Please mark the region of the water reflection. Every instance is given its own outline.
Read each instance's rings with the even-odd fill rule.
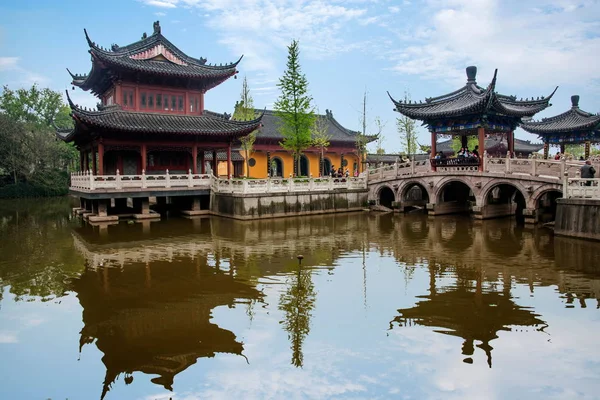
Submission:
[[[436,332],[460,337],[464,339],[462,347],[462,355],[469,356],[462,361],[473,364],[474,341],[482,342],[476,346],[485,352],[488,366],[492,368],[492,352],[493,348],[489,342],[498,337],[497,332],[502,330],[511,331],[511,326],[532,327],[541,332],[547,325],[532,310],[516,305],[511,298],[510,281],[504,282],[503,291],[499,292],[492,286],[483,288],[483,276],[476,272],[475,287],[469,286],[470,280],[458,277],[455,283],[445,285],[438,290],[436,286],[436,275],[440,271],[434,266],[429,266],[430,286],[428,295],[418,296],[419,300],[414,307],[398,310],[400,315],[394,318],[390,324],[390,330],[395,326],[408,327],[415,325],[434,327]]]
[[[242,355],[244,345],[236,340],[236,334],[210,322],[212,309],[219,306],[232,307],[239,303],[248,303],[261,298],[261,293],[253,287],[235,278],[231,271],[224,271],[208,264],[206,258],[199,256],[192,260],[175,257],[169,261],[131,262],[123,269],[112,268],[88,269],[72,283],[72,289],[76,292],[83,310],[84,327],[81,332],[80,346],[94,342],[104,354],[102,360],[106,368],[101,398],[105,396],[110,387],[120,374],[125,374],[125,382],[131,382],[133,372],[139,371],[152,375],[159,375],[151,381],[172,390],[174,376],[194,364],[199,357],[214,357],[216,353],[228,353]]]
[[[356,214],[245,222],[217,218],[181,219],[93,227],[69,216],[68,203],[62,202],[54,209],[0,209],[0,286],[8,288],[16,300],[25,297],[48,299],[73,290],[81,306],[83,326],[79,336],[81,346],[96,346],[102,353],[103,373],[98,378],[97,396],[105,397],[120,375],[128,385],[139,371],[155,384],[172,391],[176,376],[200,360],[231,353],[237,360],[253,362],[245,332],[213,318],[217,310],[251,320],[257,314],[282,336],[285,365],[301,374],[316,355],[310,351],[311,340],[323,330],[323,309],[344,314],[329,303],[338,296],[348,313],[364,314],[370,324],[327,327],[334,337],[416,332],[420,329],[460,338],[463,344],[451,344],[463,354],[457,361],[461,367],[476,368],[478,355],[485,355],[488,366],[497,365],[503,342],[520,341],[518,330],[553,333],[552,313],[532,308],[523,292],[532,296],[543,287],[551,287],[552,307],[579,308],[597,306],[600,289],[600,263],[597,243],[554,237],[548,229],[519,227],[510,220],[477,222],[468,218]],[[404,277],[406,294],[383,291],[383,281]],[[373,347],[383,355],[399,351],[392,343],[375,341]],[[324,282],[338,280],[349,285],[332,293]],[[255,349],[271,345],[254,341]],[[367,306],[367,292],[370,302],[378,306]],[[296,256],[304,255],[300,266]]]

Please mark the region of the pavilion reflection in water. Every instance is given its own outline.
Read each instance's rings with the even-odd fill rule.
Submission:
[[[280,325],[289,335],[292,365],[303,366],[303,344],[309,333],[317,293],[311,278],[314,268],[327,268],[331,275],[342,256],[370,251],[393,256],[401,268],[429,268],[430,280],[429,294],[419,297],[413,307],[399,310],[391,323],[392,327],[418,325],[463,338],[464,362],[474,362],[470,357],[478,346],[487,354],[488,364],[492,364],[492,344],[500,332],[519,326],[531,330],[545,330],[544,318],[519,305],[511,293],[514,284],[527,285],[532,293],[540,286],[555,286],[568,305],[570,300],[596,298],[600,292],[599,266],[588,243],[552,237],[549,232],[537,229],[526,229],[505,221],[487,221],[480,223],[454,217],[440,217],[433,220],[416,216],[402,216],[355,214],[262,221],[241,222],[214,218],[160,221],[147,226],[119,224],[102,231],[83,225],[73,233],[74,243],[89,267],[71,284],[82,304],[84,328],[81,333],[81,344],[94,342],[104,354],[103,361],[106,367],[103,397],[117,377],[123,373],[127,384],[136,370],[157,376],[152,381],[171,390],[175,375],[197,362],[198,358],[227,353],[243,356],[243,345],[233,333],[211,322],[211,311],[220,306],[252,305],[264,300],[258,287],[265,277],[284,276],[285,286],[280,292],[278,307],[284,315]],[[369,265],[363,263],[365,303]],[[297,254],[303,254],[302,269],[298,268]],[[252,309],[248,306],[247,315],[252,318]]]
[[[175,376],[203,357],[213,357],[218,353],[228,353],[243,356],[243,344],[237,340],[235,334],[211,322],[211,311],[218,306],[234,307],[241,303],[247,305],[247,314],[252,317],[252,305],[263,300],[262,292],[256,289],[259,278],[268,275],[286,274],[286,289],[282,292],[278,307],[285,313],[282,325],[290,340],[291,364],[301,368],[303,361],[302,345],[310,330],[310,312],[314,306],[315,294],[312,278],[312,267],[332,264],[341,252],[338,242],[350,249],[362,240],[351,236],[360,223],[351,217],[332,217],[306,219],[304,225],[288,220],[243,223],[209,218],[192,220],[160,221],[150,226],[119,224],[100,229],[83,224],[72,233],[75,247],[86,258],[87,267],[81,276],[72,282],[72,288],[77,294],[83,310],[84,327],[81,332],[80,347],[93,342],[104,355],[102,359],[106,369],[101,398],[105,397],[111,386],[120,375],[125,375],[125,383],[131,383],[135,371],[158,376],[151,381],[172,391]],[[305,253],[303,268],[298,269],[297,253]]]
[[[198,257],[193,264],[186,260],[156,261],[147,264],[131,263],[121,270],[116,268],[88,269],[72,283],[83,309],[84,327],[81,332],[80,346],[95,341],[96,345],[104,354],[102,360],[106,367],[106,371],[101,398],[105,396],[110,387],[120,374],[125,374],[125,382],[129,383],[133,378],[131,374],[136,371],[159,376],[151,380],[171,391],[175,375],[183,371],[202,357],[213,357],[218,353],[243,354],[243,344],[237,340],[235,334],[211,322],[211,313],[214,308],[221,306],[233,307],[240,303],[260,300],[262,294],[252,286],[237,280],[228,272],[209,266],[206,259]]]

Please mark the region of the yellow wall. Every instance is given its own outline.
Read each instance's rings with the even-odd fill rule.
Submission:
[[[249,174],[244,175],[254,178],[267,178],[267,156],[265,151],[260,150],[252,153],[250,157],[255,159],[256,163],[254,167],[249,167]],[[290,153],[284,151],[270,152],[271,161],[274,157],[279,157],[283,163],[283,176],[288,178],[293,171],[293,159]],[[319,153],[305,153],[309,163],[309,171],[314,178],[319,176]],[[325,157],[330,159],[336,170],[341,166],[341,154],[333,152],[326,152]],[[344,154],[344,159],[348,162],[347,167],[350,173],[353,174],[353,163],[358,161],[358,157],[353,154]],[[244,157],[244,151],[239,153]],[[246,167],[244,161],[244,172]],[[226,171],[222,174],[226,175]],[[221,167],[219,171],[221,174]]]

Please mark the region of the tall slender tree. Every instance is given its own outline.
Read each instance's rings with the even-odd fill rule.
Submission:
[[[409,157],[416,153],[418,147],[417,138],[417,133],[414,120],[410,118],[405,116],[397,117],[397,129],[400,139],[402,145],[406,153]],[[404,100],[407,103],[410,99],[410,94],[405,91]]]
[[[253,99],[250,93],[250,91],[246,76],[244,76],[242,86],[241,97],[240,101],[236,102],[233,118],[237,120],[244,121],[252,120],[256,118],[256,113],[254,108]],[[241,147],[244,152],[246,171],[246,176],[250,177],[250,168],[249,161],[254,149],[254,145],[256,138],[257,131],[256,130],[245,136],[240,138]]]
[[[324,153],[330,145],[330,141],[331,137],[328,132],[328,125],[325,117],[318,115],[315,119],[312,130],[312,145],[319,149],[320,154],[320,158],[319,173],[322,176],[324,172],[323,167]]]
[[[312,145],[311,129],[313,126],[315,117],[312,102],[312,98],[308,93],[308,82],[305,75],[301,71],[299,60],[299,42],[294,39],[288,48],[288,57],[286,66],[286,70],[277,85],[280,89],[281,93],[274,106],[277,115],[282,122],[280,128],[280,132],[283,138],[280,144],[283,148],[291,152],[296,162],[297,175],[300,173],[300,158],[304,150]]]

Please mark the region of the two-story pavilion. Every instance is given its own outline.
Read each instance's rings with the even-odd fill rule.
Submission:
[[[326,110],[325,114],[316,114],[317,123],[326,133],[330,145],[322,152],[320,148],[312,147],[306,149],[300,157],[300,171],[296,171],[297,165],[294,161],[293,156],[280,145],[283,139],[280,130],[282,122],[274,110],[266,110],[262,119],[262,124],[257,133],[253,153],[249,161],[249,176],[257,178],[264,178],[268,176],[278,176],[285,177],[291,174],[299,176],[314,176],[329,175],[333,167],[336,171],[341,167],[345,173],[346,170],[352,175],[356,171],[360,173],[364,169],[365,155],[361,156],[357,150],[357,143],[360,133],[346,128],[335,119],[331,110]],[[376,140],[376,136],[366,135],[363,140],[365,145],[369,142]],[[244,152],[239,153],[244,156]]]
[[[565,152],[565,144],[585,144],[585,159],[589,158],[591,143],[600,143],[600,115],[586,112],[579,108],[579,95],[574,95],[571,97],[572,105],[571,109],[561,114],[549,118],[545,118],[540,121],[532,121],[521,124],[521,127],[528,132],[538,135],[544,141],[544,158],[548,158],[549,145],[559,145],[561,154]]]
[[[437,151],[436,145],[438,136],[445,137],[461,136],[464,148],[467,146],[467,136],[478,135],[479,149],[485,149],[485,138],[489,135],[496,135],[506,137],[509,152],[514,155],[514,131],[524,118],[529,118],[548,107],[549,102],[556,90],[548,96],[535,99],[517,100],[516,96],[508,96],[496,93],[497,69],[491,82],[486,88],[478,85],[476,79],[477,69],[474,65],[466,68],[467,80],[465,86],[453,92],[438,97],[428,98],[423,102],[397,101],[390,95],[396,111],[410,118],[423,121],[431,133],[431,153],[433,158]],[[446,160],[435,160],[431,165],[443,164]],[[481,160],[477,161],[480,170],[482,166]]]
[[[163,174],[168,170],[175,173],[192,170],[194,174],[205,172],[205,153],[210,152],[213,164],[218,161],[217,150],[222,154],[226,150],[227,175],[232,175],[231,149],[235,140],[259,128],[261,117],[251,121],[233,121],[228,114],[219,114],[206,110],[204,100],[205,93],[236,74],[239,61],[222,65],[208,64],[206,58],[194,58],[185,54],[162,35],[160,24],[156,20],[152,36],[143,35],[141,40],[125,46],[112,45],[110,49],[103,48],[93,42],[85,31],[92,62],[91,72],[83,75],[71,74],[73,86],[92,93],[101,100],[96,111],[80,107],[68,99],[75,125],[73,129],[58,129],[57,134],[60,139],[74,144],[81,153],[81,171],[91,171],[94,175],[114,175],[118,169],[121,175]],[[218,169],[213,165],[213,172]]]

